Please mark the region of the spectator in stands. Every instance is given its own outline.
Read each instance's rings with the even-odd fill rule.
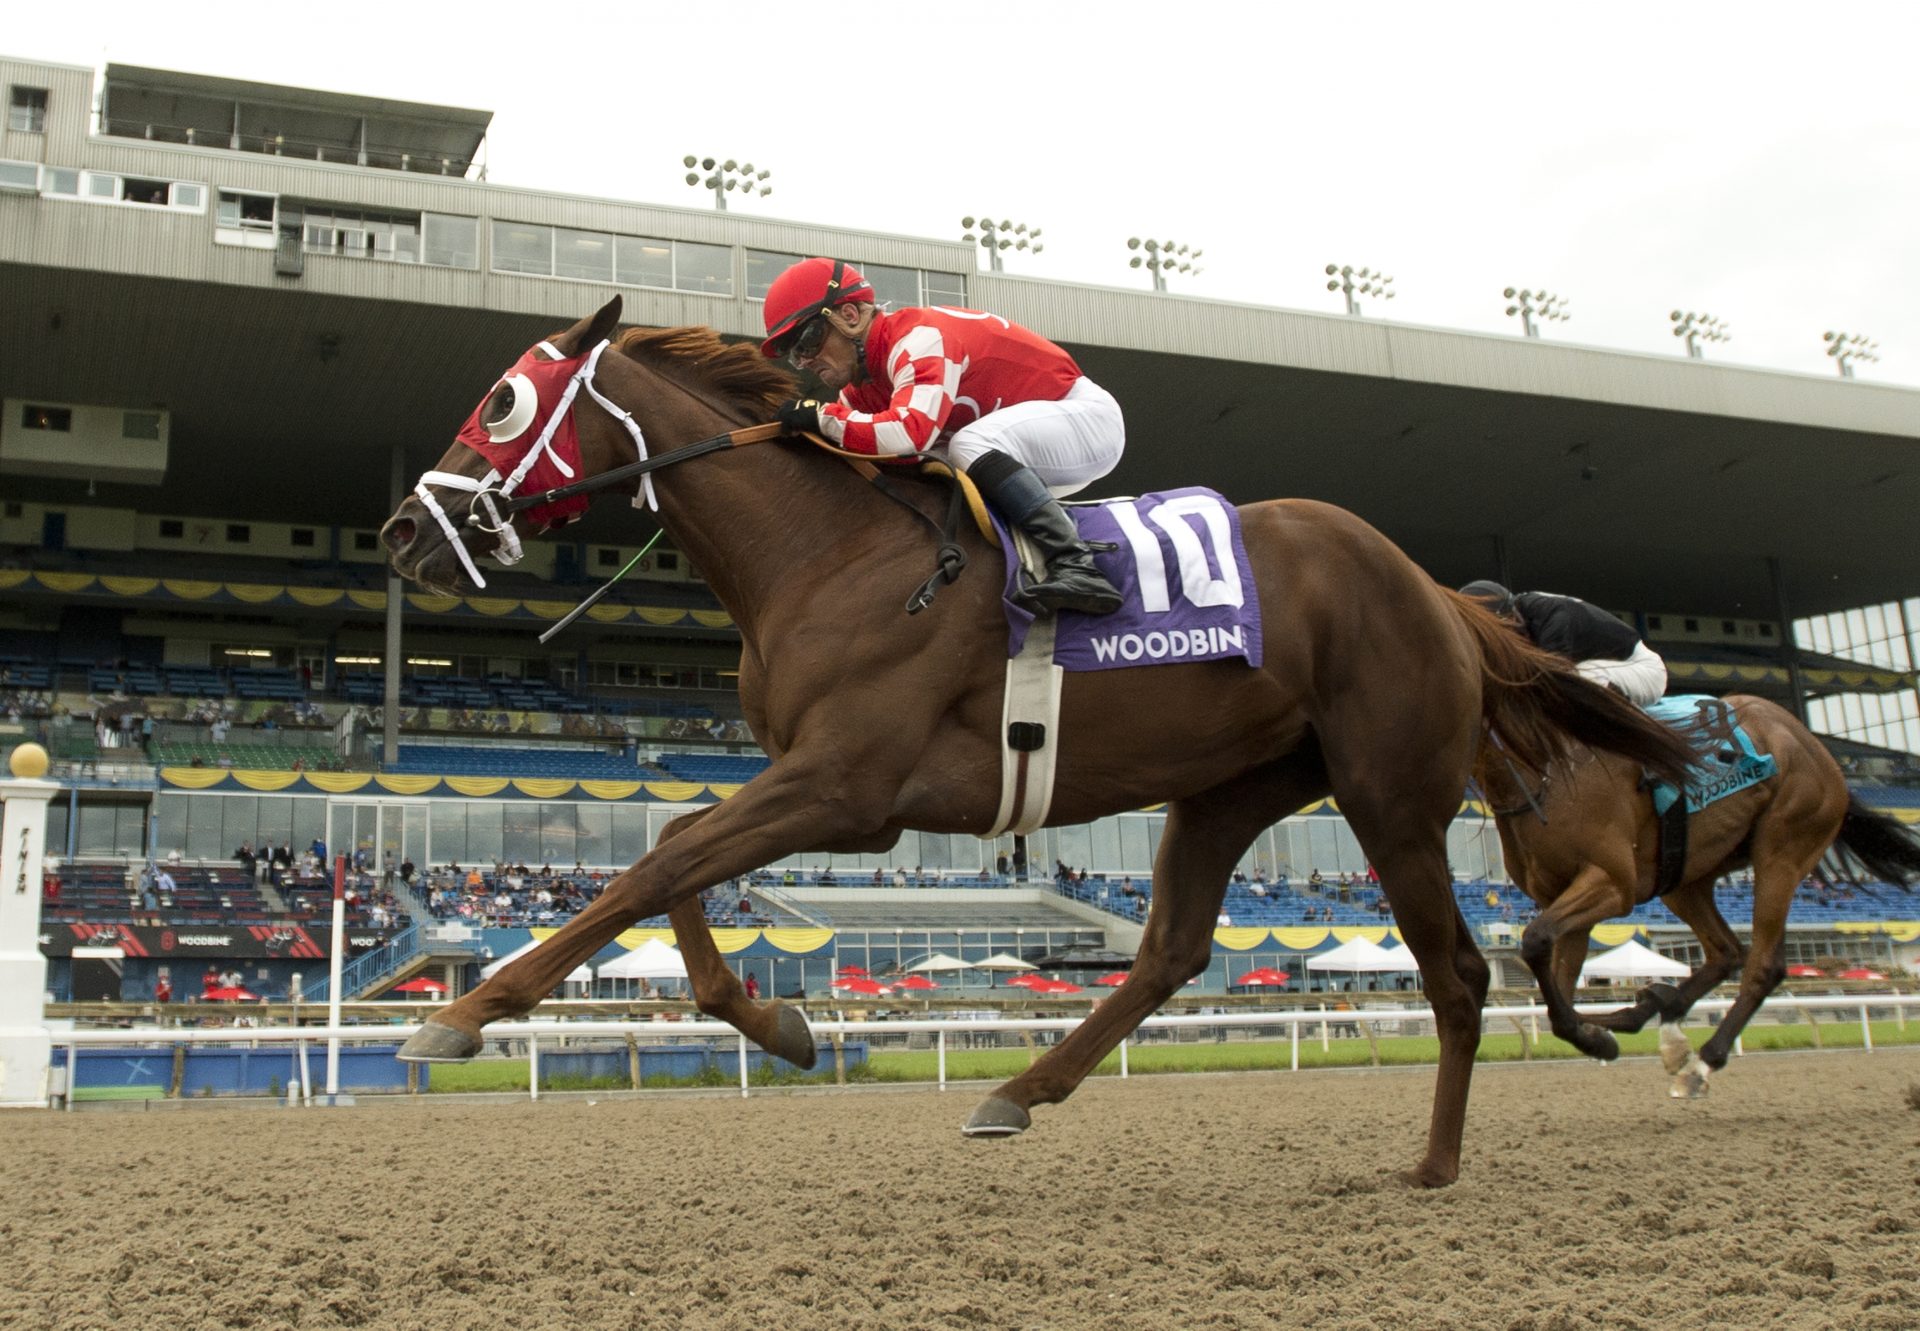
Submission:
[[[160,902],[170,905],[177,890],[176,882],[164,866],[155,873],[153,891],[159,895]],[[157,904],[149,900],[149,909],[157,908]]]
[[[234,857],[246,874],[250,877],[254,876],[258,858],[249,841],[243,843],[234,853]]]
[[[759,999],[760,988],[756,973],[749,971],[744,982],[745,995],[750,1002]]]
[[[317,838],[311,844],[309,848],[315,857],[324,865],[327,858],[327,848],[324,840]]]
[[[479,868],[475,867],[466,874],[464,884],[468,891],[477,893],[483,889],[484,885],[483,877]]]
[[[225,716],[215,718],[210,727],[210,735],[212,743],[216,745],[224,744],[227,740],[230,728]]]
[[[739,916],[746,916],[752,913],[752,904],[748,895],[743,892],[738,901],[736,909]]]
[[[1490,885],[1485,893],[1484,902],[1489,909],[1497,909],[1501,903],[1500,895],[1497,889]]]
[[[1217,926],[1221,928],[1227,928],[1232,927],[1232,920],[1230,915],[1226,909],[1222,908],[1219,913],[1217,919]]]
[[[1311,872],[1308,885],[1317,890],[1323,886],[1325,881],[1323,876],[1316,866]]]
[[[997,858],[995,864],[995,872],[1004,879],[1010,875],[1011,864],[1007,855],[1001,853]]]
[[[213,964],[210,962],[202,978],[203,988],[203,995],[207,994],[220,987],[222,982],[220,973]]]
[[[163,973],[157,979],[155,989],[155,1002],[159,1004],[166,1004],[172,1001],[172,988],[169,977]]]
[[[404,858],[399,866],[398,873],[401,881],[410,885],[417,871],[415,864],[410,858]]]

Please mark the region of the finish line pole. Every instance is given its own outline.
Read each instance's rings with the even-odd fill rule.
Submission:
[[[344,892],[346,857],[337,853],[334,862],[331,950],[329,969],[329,985],[328,1020],[330,1028],[339,1029],[340,1019],[343,958],[346,946],[344,934]],[[326,1074],[326,1093],[330,1102],[338,1093],[338,1069],[341,1044],[339,1036],[329,1037]]]

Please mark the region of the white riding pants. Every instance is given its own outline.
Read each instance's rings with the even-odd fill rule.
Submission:
[[[1644,707],[1658,700],[1666,691],[1668,675],[1663,659],[1641,642],[1626,660],[1593,660],[1577,663],[1575,669],[1584,677],[1601,685],[1614,687],[1634,704]]]
[[[1083,375],[1061,400],[1020,402],[985,414],[956,433],[944,447],[928,450],[936,456],[944,455],[962,471],[988,451],[1004,452],[1030,468],[1057,497],[1070,496],[1115,468],[1124,450],[1125,434],[1121,409],[1111,394]]]

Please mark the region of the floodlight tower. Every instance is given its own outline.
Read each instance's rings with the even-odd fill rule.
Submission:
[[[1362,314],[1357,298],[1362,295],[1389,300],[1396,294],[1390,287],[1395,278],[1367,268],[1354,269],[1351,265],[1336,265],[1329,262],[1324,269],[1328,277],[1327,290],[1342,292],[1345,298],[1347,315],[1358,317]]]
[[[1176,271],[1184,275],[1196,275],[1204,270],[1195,263],[1202,255],[1203,251],[1169,240],[1141,239],[1135,236],[1127,241],[1128,250],[1141,251],[1128,260],[1131,268],[1143,267],[1149,271],[1155,292],[1167,292],[1166,275],[1168,271]]]
[[[1714,316],[1676,310],[1670,313],[1670,319],[1675,325],[1671,335],[1684,338],[1688,357],[1696,359],[1704,359],[1699,342],[1723,342],[1731,340],[1730,326]]]
[[[758,195],[764,197],[771,194],[773,188],[765,183],[771,174],[770,168],[756,171],[751,163],[741,163],[731,159],[717,162],[713,157],[698,158],[688,155],[683,158],[683,165],[689,169],[684,181],[690,186],[703,186],[713,191],[715,209],[724,211],[727,207],[726,194],[736,189],[744,196]],[[708,173],[703,180],[700,170]]]
[[[1536,321],[1564,321],[1571,318],[1564,310],[1568,302],[1566,298],[1551,294],[1544,290],[1520,289],[1509,287],[1504,290],[1505,297],[1514,303],[1508,306],[1505,313],[1510,317],[1518,314],[1522,319],[1524,336],[1538,339],[1540,335]]]
[[[1002,252],[1008,250],[1029,250],[1036,255],[1046,248],[1039,240],[1043,230],[1038,227],[1029,228],[1025,223],[1015,223],[1005,220],[997,221],[984,216],[977,219],[969,215],[961,220],[966,232],[962,238],[965,243],[978,243],[988,254],[991,272],[1003,271]],[[979,233],[978,237],[973,233],[977,225]]]
[[[1827,330],[1823,335],[1823,341],[1828,344],[1825,354],[1835,359],[1841,377],[1850,379],[1855,377],[1853,367],[1855,361],[1875,362],[1879,360],[1877,353],[1878,345],[1876,341],[1861,335]]]

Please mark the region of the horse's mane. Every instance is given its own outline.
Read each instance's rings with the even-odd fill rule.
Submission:
[[[615,343],[617,350],[682,382],[704,387],[760,419],[771,419],[775,408],[796,394],[793,376],[762,355],[752,342],[726,343],[710,328],[694,326],[662,329],[635,328],[620,334]]]

